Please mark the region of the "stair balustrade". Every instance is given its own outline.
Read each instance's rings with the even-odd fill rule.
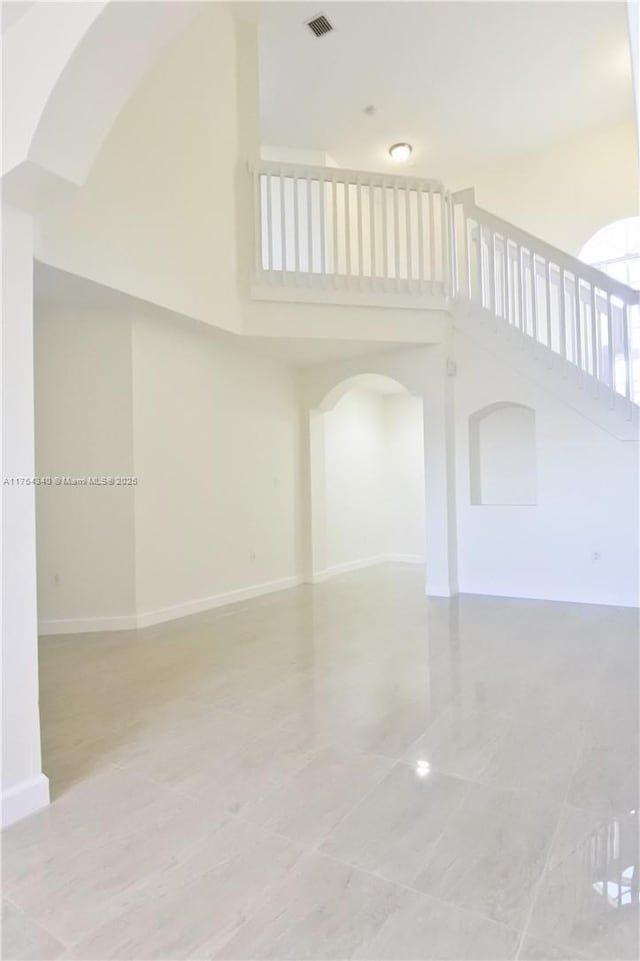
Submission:
[[[618,397],[633,405],[640,401],[640,293],[477,206],[472,188],[452,195],[440,181],[323,167],[259,161],[254,170],[255,244],[256,256],[253,295],[260,299],[306,299],[340,303],[364,303],[410,307],[446,307],[454,316],[464,314],[506,329],[512,336],[548,358],[550,367],[560,360],[567,370],[575,369],[580,387],[589,382],[607,394],[613,407]]]

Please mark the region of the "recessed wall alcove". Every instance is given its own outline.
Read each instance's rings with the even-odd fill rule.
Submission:
[[[499,402],[487,406],[473,413],[469,419],[469,458],[471,501],[472,505],[513,506],[533,506],[537,501],[536,464],[536,429],[535,410],[525,405],[508,402]]]

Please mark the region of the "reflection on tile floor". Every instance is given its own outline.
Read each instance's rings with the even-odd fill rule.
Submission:
[[[428,601],[422,594],[420,570],[399,565],[376,568],[138,632],[47,638],[41,642],[41,694],[44,764],[55,802],[3,834],[3,957],[7,959],[288,958],[349,959],[630,959],[638,957],[638,624],[631,610],[475,597]]]

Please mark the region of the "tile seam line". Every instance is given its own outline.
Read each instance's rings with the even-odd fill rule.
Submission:
[[[568,805],[568,799],[572,781],[578,766],[584,744],[581,744],[575,755],[562,801],[559,807],[555,828],[548,844],[542,869],[531,893],[529,909],[525,918],[519,943],[514,958],[519,961],[524,944],[529,932],[534,911],[537,904],[540,891],[550,863],[552,850],[558,836],[563,812]]]
[[[300,847],[304,849],[305,854],[314,854],[323,857],[361,874],[417,895],[424,899],[433,901],[458,911],[471,917],[508,930],[519,936],[520,929],[477,912],[465,906],[456,905],[443,899],[414,887],[385,877],[379,873],[373,872],[343,860],[310,844],[300,841],[262,825],[258,825],[238,814],[236,818],[246,824],[254,827],[258,827],[267,833]]]

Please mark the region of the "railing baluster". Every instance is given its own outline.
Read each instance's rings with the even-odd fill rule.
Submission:
[[[419,288],[421,293],[423,292],[425,275],[424,264],[424,236],[423,193],[418,183],[415,191],[417,191],[418,212],[418,274]]]
[[[388,213],[387,209],[388,201],[386,182],[383,178],[381,191],[382,199],[382,218],[383,224],[382,228],[383,254],[383,272],[384,270],[383,283],[385,290],[389,276],[389,262],[388,243],[389,239],[388,226]]]
[[[267,187],[267,234],[268,256],[268,269],[272,274],[274,270],[273,257],[273,239],[272,216],[272,179],[271,174],[268,174],[266,179]]]
[[[476,223],[476,254],[478,282],[478,304],[481,309],[484,309],[485,303],[485,289],[484,266],[483,246],[482,235],[482,225],[478,220]]]
[[[460,293],[459,261],[458,250],[458,229],[456,219],[456,210],[452,196],[448,193],[448,217],[450,226],[451,236],[450,246],[452,261],[453,292],[457,298]]]
[[[610,403],[612,407],[615,406],[615,358],[614,353],[613,322],[611,296],[607,293],[606,298],[607,324],[607,361],[608,383],[611,392],[610,397]]]
[[[436,263],[435,256],[435,230],[434,213],[433,190],[429,187],[428,197],[429,205],[429,236],[430,258],[430,268],[429,279],[431,286],[431,292],[434,293],[435,277],[435,267]]]
[[[473,249],[473,228],[469,219],[464,213],[465,240],[467,259],[467,286],[469,290],[469,303],[473,302],[473,265],[471,256]]]
[[[338,233],[338,215],[337,192],[338,183],[336,179],[332,179],[332,201],[333,255],[332,260],[333,264],[334,284],[337,288],[339,279]]]
[[[505,234],[503,239],[504,267],[504,285],[504,318],[508,326],[511,326],[510,313],[510,275],[509,252],[509,242]]]
[[[533,250],[530,251],[531,273],[532,299],[532,328],[533,348],[535,353],[536,345],[538,342],[538,298],[537,283],[536,260]]]
[[[320,199],[319,203],[320,217],[320,269],[323,280],[326,273],[326,254],[325,245],[326,241],[325,234],[326,227],[325,222],[325,188],[326,184],[324,178],[319,178]]]
[[[564,268],[560,267],[559,310],[559,327],[560,353],[563,360],[563,376],[567,377],[567,341],[566,318],[566,277]]]
[[[631,309],[628,305],[623,303],[622,308],[622,329],[623,349],[625,365],[625,396],[627,400],[632,400],[633,387],[632,378],[633,373],[630,331],[630,325]]]
[[[601,366],[599,356],[600,343],[598,318],[597,309],[597,298],[595,285],[591,283],[591,319],[592,375],[595,381],[597,381]]]
[[[495,235],[493,230],[489,229],[489,245],[488,249],[489,275],[489,310],[495,320],[497,317],[497,302],[496,293],[497,289],[495,271]]]
[[[525,326],[524,281],[523,250],[519,243],[516,248],[517,254],[517,280],[518,302],[518,308],[516,316],[516,325],[523,334],[525,331]]]
[[[394,234],[394,260],[395,282],[396,289],[399,289],[400,277],[400,261],[399,238],[399,221],[398,198],[398,190],[397,183],[394,183],[393,190],[393,212]]]
[[[584,361],[582,336],[580,283],[579,275],[575,272],[574,276],[575,290],[574,303],[575,325],[575,339],[576,361],[579,372],[579,379],[578,377],[579,386],[582,386],[583,379],[582,374],[586,365]]]
[[[440,193],[441,227],[441,261],[442,277],[443,295],[447,296],[449,289],[449,258],[447,254],[447,224],[445,194],[444,187],[442,187]]]
[[[548,354],[548,365],[553,366],[552,333],[552,316],[551,293],[551,281],[550,279],[551,265],[548,259],[544,261],[545,277],[545,292],[546,312],[547,316],[546,321],[546,334]]]
[[[409,290],[412,279],[413,271],[413,262],[411,247],[411,215],[410,192],[410,186],[407,184],[404,191],[405,204],[406,234],[406,248],[407,276],[408,288]]]
[[[279,179],[280,185],[281,226],[281,254],[282,262],[281,266],[282,272],[282,282],[286,283],[287,255],[286,228],[285,199],[285,178],[282,174]]]
[[[371,182],[368,187],[369,199],[369,211],[370,255],[370,285],[372,289],[375,282],[376,270],[376,255],[375,232],[375,226],[374,187]]]
[[[261,192],[261,177],[257,170],[254,170],[253,179],[253,198],[254,220],[255,270],[256,276],[259,277],[263,269],[263,230]]]
[[[345,237],[346,257],[345,261],[346,265],[347,282],[350,283],[352,273],[351,268],[351,222],[350,199],[350,186],[348,177],[345,176]]]
[[[361,287],[364,272],[363,267],[363,229],[362,206],[362,188],[359,177],[356,184],[357,198],[358,237],[358,270],[360,282]]]
[[[311,284],[313,272],[313,243],[312,220],[312,197],[311,180],[308,174],[306,179],[307,191],[307,213],[308,267],[307,265],[308,275],[307,280],[309,285]]]
[[[298,186],[299,182],[297,177],[294,172],[292,180],[293,190],[294,224],[294,268],[296,276],[296,282],[298,282],[298,275],[300,271],[301,261],[300,253],[301,243],[299,227],[299,195]]]

